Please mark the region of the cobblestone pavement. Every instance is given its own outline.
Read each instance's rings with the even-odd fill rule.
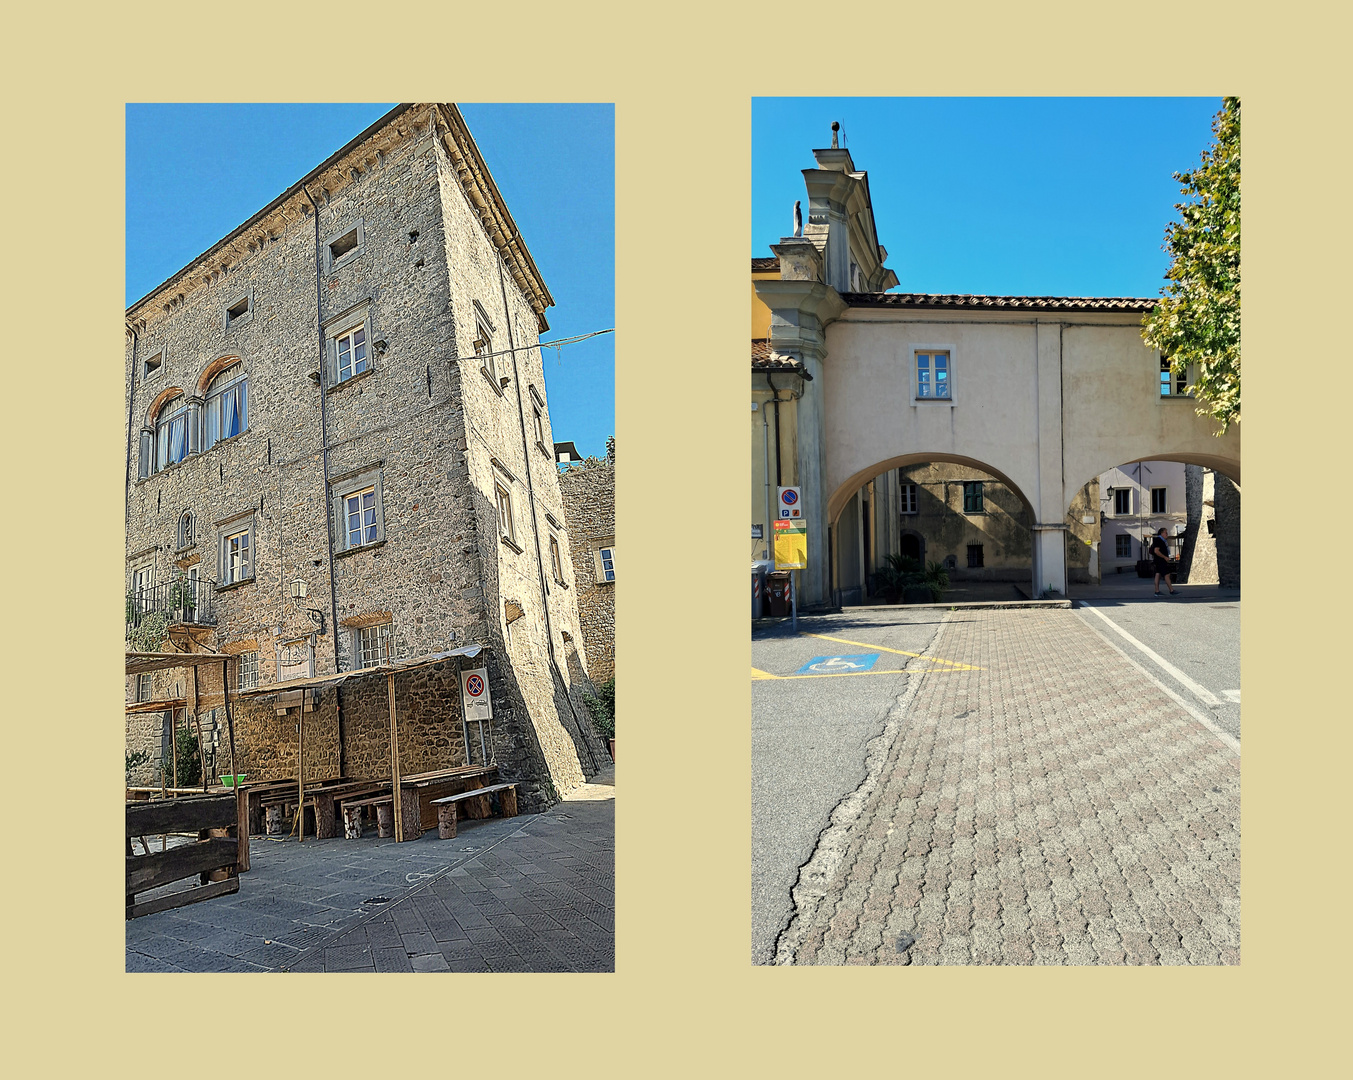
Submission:
[[[1240,757],[1173,701],[1148,674],[1128,663],[1070,609],[950,612],[931,652],[981,670],[930,670],[919,660],[880,737],[871,745],[867,780],[839,806],[794,889],[795,913],[777,944],[777,964],[1238,964],[1240,956]]]
[[[238,894],[132,920],[127,925],[126,971],[154,971],[595,970],[613,970],[614,768],[543,814],[462,822],[457,839],[441,841],[434,831],[405,844],[373,838],[278,843],[257,837],[251,841],[251,870],[243,876]]]

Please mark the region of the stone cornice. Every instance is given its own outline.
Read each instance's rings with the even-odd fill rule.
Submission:
[[[500,254],[509,273],[536,313],[539,334],[549,329],[544,313],[554,302],[524,241],[460,112],[454,104],[433,106],[443,125],[442,140],[465,195],[480,217],[481,223]]]
[[[548,328],[543,311],[554,303],[455,104],[403,104],[390,111],[243,224],[126,309],[127,330],[143,334],[148,327],[179,308],[196,290],[214,285],[278,239],[289,229],[300,225],[313,228],[307,191],[323,207],[363,176],[386,166],[391,155],[409,141],[438,137],[452,162],[462,189],[479,214],[485,231],[502,255],[509,272],[531,304],[541,332]]]

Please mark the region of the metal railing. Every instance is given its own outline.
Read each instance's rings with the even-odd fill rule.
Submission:
[[[213,582],[194,578],[181,577],[146,588],[126,598],[126,617],[128,630],[136,628],[147,615],[163,614],[170,624],[184,624],[210,626],[216,625],[215,587]]]

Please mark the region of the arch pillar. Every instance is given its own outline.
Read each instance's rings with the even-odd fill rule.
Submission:
[[[204,404],[204,399],[200,396],[194,395],[187,400],[187,421],[188,455],[195,455],[201,452],[202,411]]]

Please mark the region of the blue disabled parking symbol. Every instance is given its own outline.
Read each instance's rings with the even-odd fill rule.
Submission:
[[[794,673],[800,675],[823,674],[847,674],[871,670],[881,654],[860,654],[843,656],[820,656],[812,658]]]

